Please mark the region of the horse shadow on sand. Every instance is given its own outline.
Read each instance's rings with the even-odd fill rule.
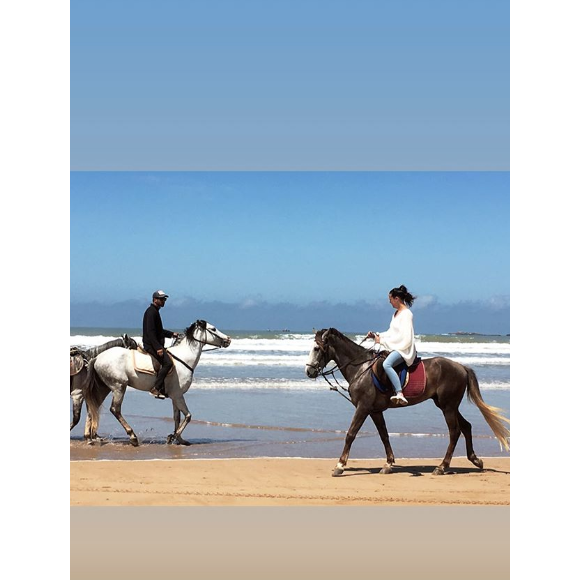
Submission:
[[[408,475],[414,477],[420,477],[426,475],[433,475],[433,465],[398,466],[394,465],[391,473],[395,474],[399,473]],[[485,474],[486,473],[496,473],[510,475],[509,471],[487,468],[480,469],[476,467],[465,466],[467,467],[450,467],[443,475],[457,475],[475,473]],[[363,467],[347,467],[344,471],[343,476],[354,476],[373,475],[380,474],[382,467],[373,467],[369,468]]]

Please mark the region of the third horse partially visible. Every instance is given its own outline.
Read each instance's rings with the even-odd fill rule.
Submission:
[[[70,426],[71,431],[77,425],[80,420],[83,403],[85,399],[85,393],[87,385],[88,375],[87,369],[89,362],[101,353],[113,347],[122,347],[128,349],[136,349],[138,345],[134,339],[125,334],[121,338],[112,340],[98,346],[87,349],[82,349],[78,347],[70,347],[70,394],[73,404],[73,417]],[[89,438],[89,430],[90,422],[88,416],[85,425],[85,438]],[[108,390],[101,389],[100,394],[104,398],[108,394]]]

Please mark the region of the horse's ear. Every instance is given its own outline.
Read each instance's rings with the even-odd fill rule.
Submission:
[[[326,340],[331,329],[325,330],[321,337],[321,340],[323,343],[327,341]]]

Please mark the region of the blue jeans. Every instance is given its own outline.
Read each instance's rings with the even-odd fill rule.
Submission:
[[[403,358],[398,351],[392,351],[387,357],[383,363],[383,367],[388,377],[392,383],[397,393],[402,392],[401,384],[397,373],[393,368],[405,362]]]

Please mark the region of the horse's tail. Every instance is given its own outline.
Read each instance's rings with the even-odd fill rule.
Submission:
[[[509,450],[509,439],[510,433],[508,429],[503,423],[509,424],[511,422],[500,413],[501,409],[486,404],[483,400],[480,390],[478,380],[473,370],[468,367],[463,367],[467,370],[468,378],[467,395],[469,400],[477,406],[500,443],[506,450]]]
[[[89,361],[87,368],[88,375],[85,392],[85,400],[87,407],[89,427],[88,434],[91,439],[96,438],[99,422],[100,408],[104,399],[102,395],[104,387],[108,391],[108,387],[104,384],[94,369],[96,358],[94,358]]]

